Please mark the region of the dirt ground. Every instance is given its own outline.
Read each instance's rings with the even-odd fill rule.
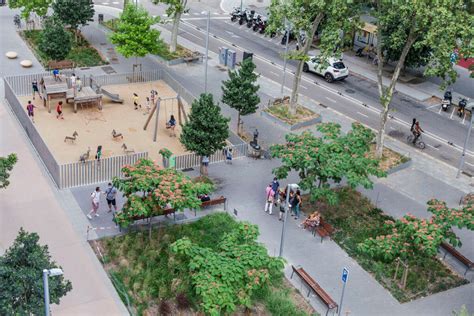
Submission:
[[[118,93],[123,100],[124,104],[114,103],[107,97],[103,95],[103,108],[101,112],[94,106],[82,108],[79,104],[77,113],[73,113],[73,103],[66,104],[63,98],[63,106],[64,120],[56,118],[56,105],[62,99],[55,99],[51,101],[51,114],[44,105],[37,95],[34,101],[31,97],[19,97],[26,111],[27,100],[32,100],[36,107],[35,112],[35,123],[44,140],[60,164],[79,161],[79,157],[90,147],[91,151],[90,159],[93,159],[98,145],[102,145],[103,158],[125,154],[121,147],[124,142],[130,151],[131,148],[136,152],[148,151],[149,157],[161,164],[161,157],[158,153],[161,148],[168,148],[175,154],[182,154],[186,151],[179,141],[181,129],[178,123],[175,130],[177,137],[170,137],[170,130],[164,128],[172,113],[178,121],[178,108],[176,99],[161,102],[157,138],[157,142],[153,142],[153,136],[156,118],[154,114],[145,132],[143,127],[148,116],[146,108],[146,99],[152,89],[156,90],[161,98],[176,97],[176,92],[163,81],[156,81],[152,82],[105,86],[101,87],[112,93]],[[134,111],[133,98],[133,93],[137,93],[142,108]],[[75,130],[79,134],[75,142],[64,141],[65,136],[72,136]],[[112,129],[123,135],[123,140],[119,138],[114,140],[112,136]],[[182,100],[187,114],[190,107]]]

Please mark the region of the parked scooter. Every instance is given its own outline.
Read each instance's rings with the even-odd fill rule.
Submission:
[[[443,98],[441,106],[443,111],[447,111],[450,106],[451,106],[452,100],[452,95],[451,91],[447,90],[444,94],[444,98]]]
[[[458,104],[458,115],[459,117],[463,117],[465,113],[465,109],[467,105],[468,101],[468,100],[464,98],[460,98],[460,100]]]
[[[253,10],[249,10],[245,9],[240,19],[239,20],[239,25],[244,25],[242,24],[246,23],[250,20],[252,20],[253,16],[255,13],[255,11]]]
[[[231,21],[234,22],[240,19],[244,13],[244,11],[240,11],[242,10],[238,7],[237,7],[230,13],[231,17]]]
[[[264,17],[259,14],[257,14],[254,18],[252,30],[256,32],[259,28],[259,26],[262,22]]]
[[[257,18],[258,18],[259,14],[255,14],[255,11],[251,11],[251,15],[249,17],[248,15],[247,22],[247,28],[252,28],[254,24],[255,23]]]
[[[267,24],[267,20],[264,18],[262,18],[260,22],[257,26],[257,30],[255,30],[259,32],[257,33],[264,34],[265,32],[265,31]],[[272,37],[275,35],[271,36]]]

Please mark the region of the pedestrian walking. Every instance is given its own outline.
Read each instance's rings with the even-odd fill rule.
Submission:
[[[107,203],[109,208],[108,212],[112,212],[112,205],[114,208],[115,212],[117,212],[116,200],[117,190],[113,185],[112,183],[108,183],[108,187],[106,191],[105,191]]]
[[[33,100],[35,100],[35,97],[36,93],[39,95],[40,99],[42,98],[40,92],[39,93],[38,83],[36,79],[35,78],[32,82],[33,96]]]
[[[95,158],[99,163],[102,155],[102,147],[100,144],[97,148],[96,155],[95,154]]]
[[[34,118],[34,108],[35,108],[37,107],[30,102],[32,101],[28,101],[28,103],[26,107],[28,115],[31,119],[33,123],[35,123]]]
[[[62,118],[60,119],[64,119],[62,110],[62,106],[63,102],[61,101],[59,101],[56,108],[57,115],[57,119]]]
[[[276,177],[275,176],[272,182],[272,190],[275,192],[279,192],[279,189],[280,185]],[[276,207],[276,202],[274,203],[275,205]]]
[[[295,218],[295,220],[299,219],[300,209],[302,199],[301,198],[301,194],[300,190],[297,190],[293,197],[293,199],[291,203],[293,211]]]
[[[226,163],[231,164],[232,164],[233,154],[232,148],[228,148],[227,150],[226,148],[226,155],[225,153],[226,159]]]
[[[286,202],[287,188],[283,191],[284,190],[279,190],[279,200],[278,198],[279,206],[279,221],[282,221],[284,215],[286,210]]]
[[[271,215],[275,196],[275,192],[272,189],[272,184],[270,183],[267,187],[265,191],[266,197],[265,209],[264,210],[270,214],[268,215]]]
[[[92,208],[88,214],[87,213],[87,217],[91,220],[92,220],[92,215],[94,215],[97,217],[99,217],[98,211],[99,207],[101,191],[100,192],[100,187],[96,187],[95,191],[91,193],[91,198]]]

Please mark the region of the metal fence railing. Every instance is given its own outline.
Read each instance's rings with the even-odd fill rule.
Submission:
[[[148,157],[148,152],[141,152],[134,154],[110,157],[101,159],[100,161],[94,160],[83,162],[77,162],[65,164],[59,166],[60,182],[58,186],[61,189],[80,186],[109,181],[115,177],[123,177],[121,170],[124,165],[132,165],[140,159]]]
[[[107,75],[92,76],[92,77],[97,85],[101,86],[119,84],[136,83],[147,82],[152,81],[163,80],[163,71],[158,69],[158,70],[140,72],[111,74]],[[82,83],[85,85],[90,85],[90,81],[86,77],[86,82]]]
[[[175,169],[180,170],[200,166],[202,159],[202,157],[193,153],[183,154],[185,155],[174,156],[175,162]],[[227,150],[232,148],[232,156],[234,160],[239,158],[246,157],[248,153],[248,144],[242,143],[243,144],[234,145],[226,147]],[[209,163],[211,164],[226,161],[225,150],[220,150],[212,154],[209,158]]]

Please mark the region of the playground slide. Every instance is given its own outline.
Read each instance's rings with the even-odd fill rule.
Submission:
[[[123,103],[124,101],[124,100],[120,98],[119,94],[115,94],[111,93],[106,90],[102,88],[99,88],[99,93],[106,95],[109,98],[114,102],[117,103]]]

